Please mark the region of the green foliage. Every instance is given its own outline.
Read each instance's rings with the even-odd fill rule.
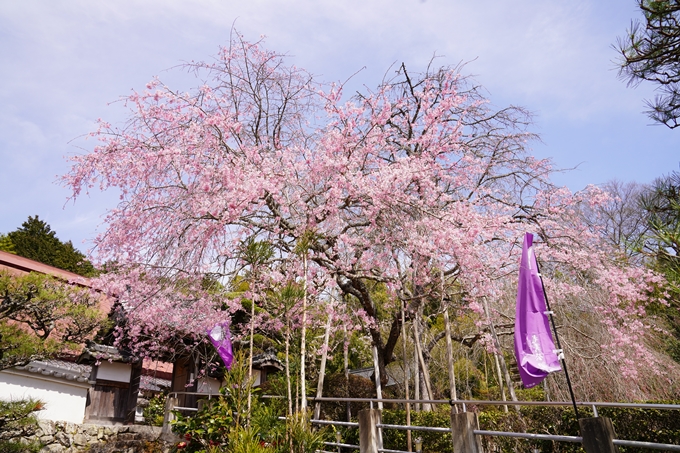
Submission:
[[[1,234],[0,232],[0,250],[3,251],[14,254],[16,254],[13,243],[10,239],[6,234]]]
[[[441,407],[437,410],[429,412],[411,412],[411,424],[415,426],[420,426],[441,427],[450,428],[451,423],[450,414],[450,409]],[[450,434],[445,434],[433,432],[420,432],[412,431],[412,442],[417,437],[421,437],[423,441],[423,451],[428,452],[452,452],[452,439]],[[407,432],[402,430],[391,430],[383,430],[383,442],[384,448],[389,449],[407,451]],[[406,425],[406,412],[403,410],[384,410],[382,416],[382,422],[385,424]]]
[[[468,408],[478,411],[480,429],[507,432],[524,432],[556,435],[579,436],[579,426],[572,407],[540,406],[523,406],[519,413],[511,408],[506,414],[500,407],[488,407]],[[612,408],[598,408],[599,415],[611,418],[618,439],[670,444],[677,444],[680,440],[680,419],[677,415],[677,411],[644,409]],[[564,442],[538,441],[506,437],[492,437],[484,436],[482,439],[485,451],[530,453],[537,447],[542,453],[583,452],[580,444]],[[415,426],[450,427],[450,408],[443,408],[430,412],[411,412],[411,424]],[[423,451],[430,453],[452,452],[451,437],[440,433],[420,432],[412,431],[412,438],[421,437],[423,441]],[[406,451],[406,431],[387,429],[383,431],[384,448],[389,449]],[[383,424],[406,425],[406,415],[404,410],[383,410],[382,419]],[[342,439],[344,443],[358,444],[358,429],[343,429]],[[579,408],[579,414],[582,418],[594,416],[589,408]],[[647,450],[624,447],[618,447],[621,453],[643,452]],[[677,404],[678,402],[665,401],[656,403]]]
[[[623,439],[670,444],[680,444],[680,418],[676,411],[666,410],[617,408],[601,408],[597,410],[600,416],[611,418],[618,438]],[[619,448],[623,452],[644,451],[640,449]],[[679,404],[679,401],[659,401],[655,403],[668,404]]]
[[[536,406],[523,406],[519,413],[511,408],[507,413],[502,411],[497,407],[487,409],[479,414],[480,429],[486,430],[521,432],[576,436],[580,435],[578,425],[573,409],[564,407]],[[513,452],[522,452],[531,453],[534,448],[538,448],[543,452],[583,452],[579,444],[547,441],[530,441],[523,439],[504,437],[483,437],[484,448],[488,451]],[[593,414],[580,407],[579,411],[580,417],[589,417]]]
[[[523,406],[519,415],[514,409],[506,413],[496,408],[490,408],[479,413],[480,428],[485,430],[508,431],[576,436],[580,435],[579,428],[573,409],[569,407]],[[673,444],[680,442],[680,419],[677,415],[677,411],[664,410],[617,408],[598,408],[599,416],[608,417],[612,420],[617,439]],[[542,441],[531,442],[526,440],[498,437],[484,437],[486,451],[515,452],[531,452],[534,447],[545,453],[552,452],[583,452],[580,444],[562,442]],[[624,447],[618,447],[621,453],[644,452],[649,450]],[[589,408],[579,408],[579,415],[583,418],[594,416]],[[666,402],[657,403],[677,404],[678,402]]]
[[[327,376],[324,380],[323,396],[330,398],[376,398],[375,384],[369,379],[359,376],[350,374],[346,380],[344,373],[337,373]],[[326,419],[341,420],[347,420],[347,403],[343,402],[323,402],[321,406],[323,415]],[[360,410],[370,407],[368,402],[350,402],[349,406],[352,416],[356,416]]]
[[[38,453],[41,449],[41,444],[37,442],[27,443],[23,443],[11,441],[0,441],[0,452],[5,453]]]
[[[650,109],[647,113],[651,119],[673,128],[679,126],[678,119],[680,115],[680,73],[679,69],[680,55],[677,50],[680,43],[680,3],[676,0],[636,0],[644,18],[644,22],[634,21],[624,38],[620,38],[617,47],[621,57],[620,75],[628,80],[630,85],[636,85],[644,80],[655,83],[659,93],[654,101],[646,101]]]
[[[298,453],[313,453],[321,448],[326,431],[312,431],[310,424],[301,416],[290,417],[285,421],[279,420],[280,407],[276,404],[265,403],[259,398],[257,390],[252,388],[252,383],[248,381],[248,369],[246,355],[240,351],[235,358],[231,371],[225,377],[226,383],[220,390],[220,397],[205,400],[202,409],[196,414],[187,416],[177,413],[177,418],[173,423],[173,430],[185,439],[177,445],[178,449],[191,453],[227,451],[245,453],[283,453],[292,451]],[[247,405],[248,393],[254,391],[250,414]]]
[[[249,423],[248,402],[248,393],[253,391],[252,382],[248,380],[248,369],[246,357],[244,351],[239,351],[235,356],[231,371],[225,375],[225,385],[221,388],[219,397],[204,400],[203,408],[197,414],[185,416],[180,413],[176,413],[176,418],[173,422],[173,431],[185,437],[187,452],[202,452],[210,447],[219,446],[228,447],[235,430],[244,429]],[[253,407],[253,413],[262,405],[257,402]]]
[[[34,413],[42,409],[44,405],[40,401],[29,399],[27,400],[6,401],[0,400],[0,452],[5,453],[37,453],[42,446],[37,443],[28,443],[20,442],[19,439],[30,436],[36,432],[38,427],[37,419]]]
[[[680,295],[680,173],[674,172],[670,175],[657,179],[654,183],[652,189],[642,197],[641,202],[646,212],[650,236],[647,245],[656,260],[656,267],[668,277],[673,290]]]
[[[659,315],[665,319],[672,337],[666,340],[666,351],[675,361],[680,362],[680,173],[674,172],[655,181],[652,188],[641,199],[641,203],[646,213],[648,225],[648,237],[646,243],[646,248],[652,258],[651,266],[665,276],[668,284],[666,289],[669,295],[668,300],[669,306],[657,305],[653,307],[654,314]]]
[[[362,332],[353,331],[348,333],[349,338],[348,351],[348,369],[355,369],[362,368],[372,363],[371,343]],[[327,374],[344,373],[344,356],[343,352],[344,332],[340,329],[335,333],[338,337],[336,341],[340,343],[334,353],[329,359],[326,365]]]
[[[27,331],[23,329],[17,324],[11,324],[4,320],[0,320],[0,369],[5,369],[28,363],[32,360],[36,360],[56,355],[61,350],[61,344],[53,339],[49,339],[43,340]]]
[[[329,430],[325,429],[313,431],[311,425],[308,421],[310,417],[309,414],[296,414],[287,418],[285,425],[285,436],[280,435],[276,441],[276,453],[315,453],[323,448],[323,442],[328,438]]]
[[[241,260],[251,266],[256,267],[264,265],[273,257],[274,251],[271,243],[264,241],[258,241],[253,237],[249,237],[242,243],[241,250]]]
[[[0,271],[0,340],[0,369],[24,364],[31,360],[46,358],[61,352],[74,350],[106,323],[99,309],[99,296],[92,293],[87,289],[64,283],[48,275],[33,273],[21,276],[12,275],[5,271]]]
[[[150,398],[148,406],[143,409],[144,423],[152,426],[162,426],[164,421],[165,407],[167,396],[165,393],[161,393]]]
[[[93,265],[86,259],[85,255],[76,249],[70,241],[65,243],[58,239],[55,232],[51,230],[51,227],[37,216],[29,216],[28,220],[18,229],[7,234],[0,242],[0,249],[46,264],[87,277],[94,276],[96,272]]]

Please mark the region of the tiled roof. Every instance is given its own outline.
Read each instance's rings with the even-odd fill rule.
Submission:
[[[372,380],[375,371],[373,367],[365,367],[367,368],[362,368],[349,370],[349,374],[358,375],[356,376],[361,376],[370,380]],[[388,381],[385,387],[396,385],[397,383],[392,376],[388,372]]]
[[[269,349],[264,353],[253,356],[252,363],[253,367],[260,368],[273,367],[279,370],[283,370],[283,366],[281,362],[277,357],[275,349]]]
[[[60,378],[70,381],[83,382],[87,382],[89,379],[91,367],[87,365],[83,365],[59,360],[47,360],[45,361],[32,361],[27,365],[14,368],[31,373],[38,373],[42,375]]]
[[[83,350],[77,360],[78,363],[91,364],[100,361],[108,361],[128,363],[138,363],[140,359],[131,355],[130,353],[120,350],[116,347],[103,345],[92,342],[88,342],[87,346]]]
[[[154,378],[156,377],[142,375],[140,378],[140,390],[142,390],[154,392],[158,392],[169,389],[171,385],[171,381],[166,379]]]

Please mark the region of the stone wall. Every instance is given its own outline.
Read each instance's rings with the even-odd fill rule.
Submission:
[[[169,452],[177,439],[160,440],[161,428],[157,427],[137,425],[108,425],[80,424],[65,422],[56,422],[41,420],[37,431],[29,440],[38,440],[43,446],[41,453],[78,453],[82,452],[93,453],[111,453],[115,452],[130,453],[148,453],[152,452],[165,453]]]

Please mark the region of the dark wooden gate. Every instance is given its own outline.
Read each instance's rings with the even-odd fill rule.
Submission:
[[[142,367],[141,363],[132,367],[131,382],[129,383],[103,380],[98,379],[88,393],[88,399],[86,404],[85,417],[85,421],[95,421],[116,424],[132,423],[134,420],[136,403],[138,392]]]

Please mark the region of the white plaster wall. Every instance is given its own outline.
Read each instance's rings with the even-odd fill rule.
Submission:
[[[88,385],[87,383],[74,383],[60,379],[45,377],[35,373],[24,373],[11,370],[5,370],[0,373],[0,399],[7,400],[16,400],[29,398],[38,399],[45,403],[45,409],[37,413],[39,418],[47,420],[60,421],[66,421],[76,423],[83,423]]]
[[[115,362],[102,361],[98,368],[96,377],[97,379],[121,382],[130,382],[131,372],[131,365],[123,363]]]

